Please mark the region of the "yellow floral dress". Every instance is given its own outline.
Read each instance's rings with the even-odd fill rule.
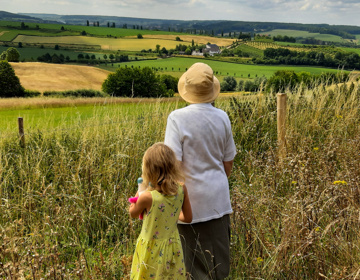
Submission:
[[[181,243],[177,227],[177,223],[184,199],[183,187],[179,185],[178,194],[173,196],[163,195],[156,190],[150,191],[152,198],[152,205],[148,213],[144,217],[141,233],[138,238],[132,264],[131,273],[131,280],[146,279],[160,279],[158,280],[170,279],[174,280],[179,279],[186,279],[186,274]]]

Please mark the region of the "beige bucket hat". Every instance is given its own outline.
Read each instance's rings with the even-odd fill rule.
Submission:
[[[213,70],[209,65],[202,63],[194,63],[180,78],[178,84],[178,90],[180,95],[186,102],[193,103],[210,103],[216,99],[220,92],[220,85],[219,81],[213,74]]]

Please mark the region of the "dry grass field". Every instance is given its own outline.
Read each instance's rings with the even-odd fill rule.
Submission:
[[[103,82],[107,77],[110,72],[93,67],[87,66],[65,65],[51,64],[35,62],[30,62],[26,63],[11,63],[11,65],[14,69],[16,74],[19,78],[21,83],[25,89],[32,90],[36,90],[41,92],[48,91],[60,91],[80,89],[89,89],[100,90]]]
[[[191,43],[193,39],[195,44],[206,44],[209,42],[213,44],[217,44],[217,45],[222,47],[231,45],[235,39],[219,38],[207,36],[189,35],[145,35],[142,37],[146,38],[168,40],[175,40],[177,36],[178,37],[183,41],[177,42],[177,44],[181,43],[182,44]]]
[[[175,40],[175,36],[172,36],[174,40],[150,38],[138,39],[133,37],[121,38],[104,38],[81,36],[63,36],[53,37],[35,36],[31,36],[19,35],[12,41],[16,43],[21,42],[24,44],[37,45],[43,45],[50,46],[57,44],[61,46],[65,46],[69,47],[77,45],[84,46],[88,46],[99,47],[103,50],[113,50],[115,51],[120,50],[135,51],[139,51],[143,49],[155,49],[158,44],[162,47],[164,47],[168,49],[177,47],[175,46],[180,43]]]

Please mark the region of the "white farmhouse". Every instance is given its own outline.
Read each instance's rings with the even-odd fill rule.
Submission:
[[[207,44],[205,48],[203,49],[203,53],[207,53],[211,56],[213,56],[215,54],[220,54],[221,52],[220,47],[215,44]]]

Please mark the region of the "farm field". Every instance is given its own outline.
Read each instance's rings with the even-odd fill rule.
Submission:
[[[273,36],[281,35],[282,36],[289,36],[297,38],[298,37],[308,38],[313,38],[319,40],[325,41],[342,42],[347,42],[339,36],[329,34],[311,33],[307,31],[293,30],[278,29],[274,29],[274,30],[267,32],[262,32],[259,34],[267,34]]]
[[[16,48],[20,54],[20,60],[21,62],[24,58],[26,61],[32,61],[30,60],[37,61],[38,56],[42,56],[49,52],[51,56],[55,54],[59,55],[62,54],[66,57],[68,55],[71,60],[75,60],[78,58],[78,54],[82,53],[83,54],[89,54],[90,56],[94,54],[96,57],[96,59],[100,58],[102,59],[104,54],[100,53],[85,51],[87,52],[59,49],[61,50],[54,50],[54,48],[46,48],[32,47],[26,48],[28,47],[24,47],[20,48]],[[8,48],[9,47],[0,46],[0,53],[7,50]]]
[[[21,83],[25,89],[41,91],[60,91],[76,89],[88,89],[101,90],[101,86],[103,82],[108,76],[109,72],[105,70],[93,67],[72,65],[55,64],[51,64],[36,62],[31,62],[27,63],[10,63],[15,70],[15,74],[19,77]]]
[[[208,44],[206,43],[216,44],[221,47],[229,46],[233,43],[235,39],[222,38],[206,36],[192,35],[183,34],[179,35],[179,34],[176,36],[172,34],[170,35],[154,35],[150,34],[148,35],[144,35],[144,38],[167,40],[175,40],[176,37],[178,37],[183,41],[177,41],[177,44],[186,44],[186,46],[189,42],[191,44],[193,39],[195,44]]]
[[[9,100],[15,104],[10,104],[5,100],[0,100],[0,137],[13,133],[18,117],[23,117],[28,132],[33,132],[40,130],[46,133],[50,131],[62,129],[77,129],[85,126],[96,117],[101,123],[107,122],[111,123],[111,119],[107,118],[109,115],[116,114],[127,116],[140,115],[144,113],[149,113],[155,108],[173,106],[178,103],[186,104],[178,98],[166,99],[162,100],[156,99],[136,99],[131,100],[128,98],[100,98],[94,102],[93,98],[85,98],[75,100],[70,98],[50,98],[42,97],[40,98],[33,98],[27,102],[25,100]],[[43,104],[43,109],[37,104]]]
[[[261,65],[239,64],[216,61],[209,60],[201,58],[187,58],[175,57],[173,58],[163,59],[123,63],[119,64],[114,64],[115,67],[132,67],[146,67],[144,66],[159,68],[161,73],[166,73],[177,77],[181,76],[185,69],[190,67],[194,62],[202,62],[208,64],[220,78],[226,76],[234,76],[237,78],[248,78],[250,73],[250,78],[261,77],[261,76],[270,77],[275,71],[282,70],[291,70],[296,72],[300,72],[304,71],[313,74],[319,74],[325,72],[336,72],[339,70],[326,68],[301,66],[288,66],[280,65],[274,66],[266,65],[268,66]]]
[[[60,36],[67,33],[61,33],[64,32],[69,32],[77,35],[81,32],[84,31],[91,35],[105,37],[110,35],[116,37],[135,36],[140,33],[144,35],[145,34],[154,34],[152,35],[160,34],[164,34],[166,35],[170,33],[166,31],[145,30],[141,30],[129,28],[128,29],[120,28],[96,27],[92,26],[74,25],[51,24],[35,23],[26,23],[29,27],[29,29],[34,29],[30,32],[38,32],[33,35],[42,36],[40,35],[49,36],[53,35]],[[21,22],[0,21],[0,30],[9,30],[8,26],[19,27]],[[22,30],[12,30],[19,32],[16,34],[24,34]],[[61,31],[61,27],[66,27],[67,30]],[[170,32],[175,35],[184,33]],[[35,30],[37,25],[39,26],[40,30]],[[50,33],[46,33],[47,30]],[[45,31],[40,31],[42,29]]]
[[[340,47],[340,49],[345,51],[348,52],[352,52],[356,53],[360,55],[360,48],[352,48]]]
[[[319,74],[325,72],[336,72],[339,70],[315,67],[287,66],[267,66],[259,65],[239,64],[216,61],[207,60],[199,58],[188,58],[174,57],[174,58],[116,63],[98,67],[86,66],[42,63],[38,62],[12,63],[11,64],[25,89],[42,91],[61,91],[77,89],[90,89],[101,90],[102,83],[107,77],[109,73],[115,71],[120,67],[150,67],[159,68],[158,73],[171,75],[179,78],[194,62],[202,62],[206,63],[212,67],[217,77],[222,81],[225,76],[234,76],[237,80],[242,79],[253,79],[256,77],[264,76],[269,78],[275,71],[282,70],[291,70],[296,72],[300,72],[304,71],[313,74]]]
[[[156,45],[159,45],[168,49],[177,47],[175,46],[179,44],[174,37],[174,41],[162,39],[154,39],[120,38],[103,38],[83,36],[61,36],[53,37],[31,36],[19,35],[12,41],[16,43],[21,42],[24,44],[51,45],[59,44],[58,45],[74,46],[78,45],[85,46],[99,46],[103,50],[111,50],[115,51],[119,50],[136,51],[140,51],[143,49],[156,49]]]

